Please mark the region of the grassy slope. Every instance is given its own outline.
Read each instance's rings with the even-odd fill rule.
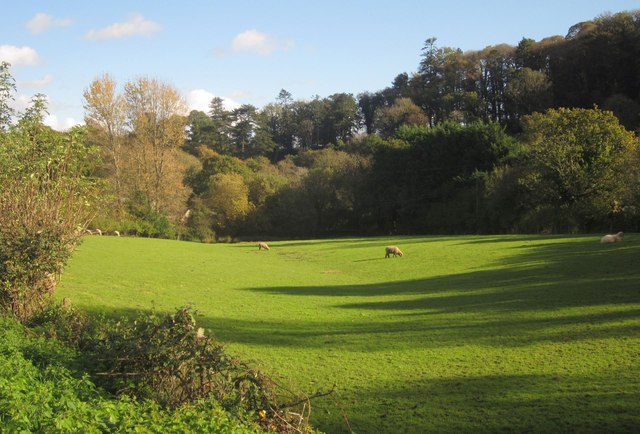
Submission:
[[[161,240],[102,237],[86,238],[64,273],[58,296],[69,296],[76,305],[93,311],[119,315],[138,309],[170,310],[189,303],[203,314],[199,321],[235,353],[251,360],[283,383],[309,392],[336,384],[338,401],[313,401],[314,425],[330,433],[347,431],[339,407],[345,407],[353,430],[359,433],[537,431],[623,432],[640,429],[640,243],[633,234],[621,245],[600,245],[596,237],[424,237],[393,239],[405,251],[405,257],[384,259],[384,246],[392,241],[383,238],[274,242],[270,252],[258,251],[255,244],[211,245]]]

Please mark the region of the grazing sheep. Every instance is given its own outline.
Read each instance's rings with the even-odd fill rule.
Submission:
[[[93,233],[90,229],[86,229],[85,232],[90,235],[93,235]]]
[[[385,249],[386,255],[385,253],[385,258],[389,258],[391,256],[390,255],[403,257],[403,252],[396,246],[387,246]]]
[[[258,244],[259,250],[265,249],[266,250],[270,250],[269,246],[264,242],[259,242]]]
[[[116,230],[113,232],[115,236],[120,237],[120,232]]]
[[[100,229],[96,228],[94,232],[98,235],[101,236],[103,235],[102,231]]]
[[[619,232],[616,234],[610,234],[604,235],[601,239],[600,243],[611,243],[622,242],[623,240],[624,234],[623,232]]]

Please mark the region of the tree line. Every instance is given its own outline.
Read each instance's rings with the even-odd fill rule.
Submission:
[[[121,92],[109,74],[98,78],[84,91],[88,140],[102,150],[101,176],[110,181],[111,203],[95,224],[137,234],[209,241],[242,237],[303,237],[347,234],[557,232],[591,231],[622,227],[630,231],[638,228],[637,135],[640,130],[640,10],[604,15],[572,26],[565,37],[554,36],[539,41],[523,38],[517,46],[499,45],[468,53],[456,48],[438,46],[435,37],[426,40],[415,72],[398,74],[387,89],[355,95],[343,93],[297,101],[283,88],[274,101],[261,108],[246,104],[230,111],[219,97],[211,100],[208,112],[193,111],[184,117],[184,102],[175,88],[147,77],[125,84]]]

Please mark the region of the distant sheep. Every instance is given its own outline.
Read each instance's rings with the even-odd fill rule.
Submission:
[[[403,252],[396,246],[387,246],[385,249],[386,255],[385,253],[385,258],[389,258],[391,256],[390,255],[403,257]]]
[[[94,233],[100,236],[104,235],[103,234],[101,230],[96,228],[94,231]]]
[[[619,232],[616,234],[610,234],[604,235],[601,239],[600,243],[611,243],[622,242],[623,240],[624,234],[623,232]]]
[[[120,237],[120,232],[116,230],[112,232],[114,233],[114,235],[118,237]]]
[[[259,250],[265,249],[266,250],[270,250],[269,246],[264,242],[259,242],[258,244]]]
[[[93,233],[90,229],[86,229],[85,232],[90,235],[93,235]]]

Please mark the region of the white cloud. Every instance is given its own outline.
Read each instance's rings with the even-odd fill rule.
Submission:
[[[0,61],[5,61],[14,66],[17,65],[36,65],[39,61],[39,56],[35,49],[26,46],[20,47],[9,45],[0,45]]]
[[[193,89],[188,93],[187,100],[189,111],[193,110],[197,110],[207,113],[210,111],[209,105],[211,101],[216,95],[203,89]],[[230,98],[224,97],[220,97],[222,98],[225,109],[230,110],[240,107],[239,103]]]
[[[43,78],[29,81],[17,81],[17,88],[38,88],[46,86],[54,80],[54,76],[50,74],[46,74]]]
[[[34,34],[42,33],[51,27],[64,27],[68,26],[72,24],[72,19],[56,19],[44,13],[37,13],[33,18],[26,23],[26,27]]]
[[[281,50],[286,51],[294,46],[293,40],[284,40],[282,41],[270,35],[254,29],[250,29],[239,34],[232,40],[231,47],[234,52],[253,52],[262,55],[268,55],[277,50]]]
[[[56,115],[48,114],[50,115],[45,116],[44,123],[46,125],[57,131],[64,131],[68,130],[73,127],[80,124],[80,122],[77,122],[74,118],[68,117],[61,120],[60,121]]]
[[[56,115],[48,113],[50,114],[45,114],[44,121],[43,119],[44,124],[58,131],[64,131],[68,130],[74,126],[82,124],[83,122],[76,121],[75,117],[65,117],[61,119]],[[22,94],[20,93],[16,95],[16,99],[9,102],[10,107],[20,115],[24,113],[32,104],[33,95]],[[50,98],[45,96],[48,109],[49,112],[57,110],[68,110],[62,105],[56,104],[51,101]]]
[[[128,21],[119,23],[116,23],[104,28],[96,30],[91,30],[84,36],[88,39],[93,40],[103,40],[123,38],[137,35],[146,36],[151,36],[152,34],[161,30],[161,26],[155,22],[147,20],[139,12],[131,15]]]
[[[8,104],[12,107],[11,108],[19,112],[22,112],[30,105],[31,101],[31,96],[30,96],[23,94],[16,94],[15,99]]]

